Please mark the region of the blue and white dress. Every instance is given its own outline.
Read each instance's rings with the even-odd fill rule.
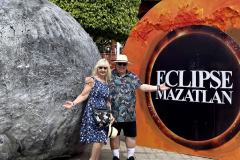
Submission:
[[[108,84],[105,82],[101,82],[96,79],[97,78],[92,77],[94,80],[94,86],[91,91],[89,95],[87,104],[84,111],[82,121],[80,133],[80,142],[89,143],[94,142],[98,143],[102,143],[106,144],[107,142],[107,135],[108,127],[106,127],[100,128],[96,126],[93,120],[93,116],[92,107],[93,106],[101,108],[105,108],[108,107],[106,102],[110,95],[109,88]]]

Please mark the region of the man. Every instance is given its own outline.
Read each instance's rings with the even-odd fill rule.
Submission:
[[[118,131],[118,137],[110,139],[110,144],[113,154],[113,160],[119,160],[120,140],[120,136],[121,130],[124,130],[125,142],[127,148],[128,158],[127,160],[135,160],[134,156],[136,141],[137,132],[136,123],[136,113],[135,109],[136,99],[135,89],[146,92],[151,92],[159,90],[157,89],[163,90],[167,90],[170,88],[162,84],[159,86],[155,86],[142,83],[136,74],[128,70],[127,71],[127,66],[132,64],[128,60],[126,55],[119,55],[113,63],[116,64],[116,69],[112,70],[111,81],[109,88],[110,88],[110,94],[111,110],[115,121],[112,126],[114,126]],[[89,78],[86,78],[85,83],[89,83]]]
[[[116,68],[112,72],[110,87],[110,98],[113,117],[115,118],[115,123],[112,124],[118,131],[118,137],[110,139],[110,143],[113,154],[113,160],[119,160],[120,136],[121,131],[123,128],[125,139],[125,143],[127,148],[128,158],[127,160],[135,160],[134,156],[136,141],[136,135],[137,137],[136,128],[136,110],[135,112],[136,97],[135,90],[137,89],[144,92],[150,92],[157,91],[158,87],[160,87],[160,90],[167,90],[170,88],[162,84],[159,86],[154,86],[142,83],[136,74],[128,70],[127,71],[127,66],[132,64],[128,60],[126,55],[119,55],[113,63],[116,64]]]

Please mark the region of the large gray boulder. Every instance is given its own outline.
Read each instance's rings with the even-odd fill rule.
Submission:
[[[80,149],[75,146],[83,146],[78,144],[82,111],[85,104],[80,104],[71,109],[66,109],[62,107],[63,103],[67,100],[74,100],[81,92],[84,86],[84,80],[86,76],[90,76],[94,65],[100,57],[96,46],[91,38],[71,15],[67,13],[52,3],[46,0],[0,0],[0,160],[33,160],[52,159],[57,157],[68,156]]]

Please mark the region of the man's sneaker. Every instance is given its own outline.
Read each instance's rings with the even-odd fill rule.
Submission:
[[[127,159],[128,160],[134,160],[136,159],[132,156]]]
[[[114,155],[113,160],[121,160],[116,156],[115,157]]]

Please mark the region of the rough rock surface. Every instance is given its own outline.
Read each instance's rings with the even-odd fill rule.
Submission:
[[[78,144],[82,111],[85,104],[80,104],[71,109],[61,107],[66,100],[72,100],[77,97],[82,90],[84,85],[84,80],[86,76],[90,76],[94,65],[100,57],[96,46],[91,38],[71,15],[67,13],[52,3],[46,0],[0,0],[0,103],[0,160],[33,160],[52,159],[57,157],[68,156],[80,149],[75,146],[85,146]]]

